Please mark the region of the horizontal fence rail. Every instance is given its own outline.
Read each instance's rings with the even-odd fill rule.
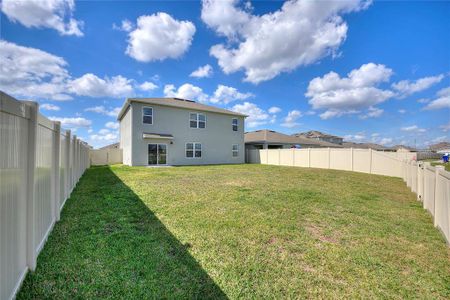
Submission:
[[[44,245],[54,225],[60,218],[60,213],[66,200],[83,173],[89,166],[89,146],[72,135],[70,131],[61,131],[60,123],[51,121],[39,114],[37,103],[33,102],[19,101],[0,91],[0,299],[13,299],[28,270],[35,271],[37,258]]]
[[[376,151],[371,149],[358,149],[348,148],[344,149],[326,148],[312,148],[308,149],[278,149],[246,150],[246,162],[251,163],[257,163],[275,165],[320,168],[352,171],[373,174],[397,177],[402,178],[410,189],[417,194],[417,199],[423,203],[423,207],[430,212],[434,220],[434,224],[443,234],[446,240],[450,245],[450,172],[445,171],[442,166],[433,167],[428,163],[415,161],[412,154]]]

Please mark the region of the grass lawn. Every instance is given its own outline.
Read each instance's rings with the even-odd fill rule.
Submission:
[[[439,231],[433,227],[430,215],[423,210],[401,179],[341,171],[260,165],[240,165],[162,168],[129,167],[117,165],[110,167],[93,167],[85,173],[62,212],[62,219],[56,226],[38,259],[36,272],[27,276],[17,299],[70,298],[234,298],[421,298],[450,299],[450,251]]]

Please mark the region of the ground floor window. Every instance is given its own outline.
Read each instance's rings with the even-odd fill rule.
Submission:
[[[167,164],[167,145],[165,144],[148,144],[148,165],[163,165]]]
[[[234,157],[238,157],[239,155],[239,145],[237,144],[233,144],[232,147],[232,156]]]
[[[193,142],[194,143],[186,143],[186,157],[189,158],[201,158],[202,156],[202,144]]]

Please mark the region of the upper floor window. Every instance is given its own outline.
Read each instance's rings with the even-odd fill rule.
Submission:
[[[238,131],[238,120],[237,118],[233,118],[232,121],[232,130],[234,131]]]
[[[201,113],[190,113],[190,128],[206,128],[206,118],[205,114]]]
[[[152,125],[153,123],[153,109],[150,107],[143,107],[143,122],[144,124],[148,124]]]

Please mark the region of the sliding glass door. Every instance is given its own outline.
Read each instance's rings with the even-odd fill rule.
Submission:
[[[167,163],[167,144],[148,144],[148,164],[151,165],[166,165]]]

